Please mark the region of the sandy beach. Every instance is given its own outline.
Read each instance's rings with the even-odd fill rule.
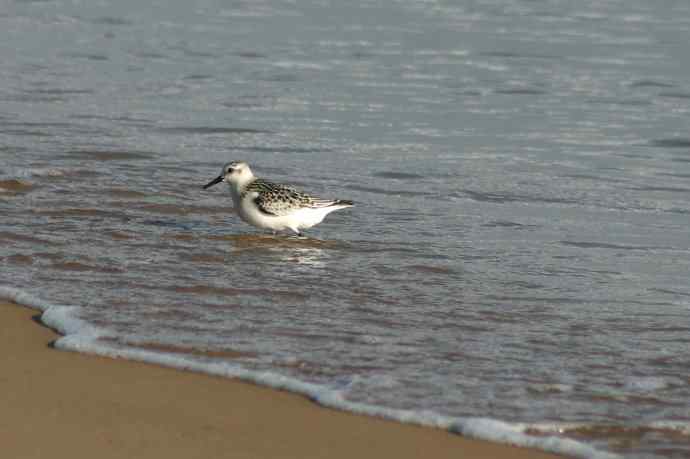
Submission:
[[[303,397],[246,383],[133,362],[56,351],[49,345],[58,335],[38,322],[38,311],[0,301],[2,369],[0,376],[2,407],[0,411],[0,443],[6,458],[63,458],[86,457],[113,458],[131,457],[144,458],[221,458],[352,458],[356,457],[399,458],[552,458],[556,456],[542,452],[465,438],[435,429],[416,427],[322,408]]]

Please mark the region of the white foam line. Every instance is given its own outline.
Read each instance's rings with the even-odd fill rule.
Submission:
[[[523,426],[489,418],[473,417],[449,417],[432,412],[395,409],[348,401],[336,390],[270,372],[248,370],[236,364],[225,362],[208,363],[193,360],[186,356],[167,354],[132,348],[117,348],[97,339],[109,335],[103,331],[91,326],[76,316],[77,307],[53,305],[19,289],[0,286],[0,299],[6,299],[42,311],[41,321],[63,335],[54,342],[56,348],[101,356],[146,362],[178,369],[243,380],[277,389],[285,390],[305,396],[322,406],[416,425],[439,428],[465,436],[494,442],[538,449],[574,458],[593,459],[612,459],[620,456],[597,450],[590,446],[573,440],[556,437],[541,437],[527,435]]]

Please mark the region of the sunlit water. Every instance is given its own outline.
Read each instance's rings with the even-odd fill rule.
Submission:
[[[682,2],[625,1],[511,1],[447,2],[402,0],[388,4],[365,2],[358,6],[309,2],[186,2],[143,7],[139,2],[15,2],[0,7],[0,281],[54,302],[79,306],[81,318],[115,335],[114,344],[187,355],[201,361],[227,360],[341,390],[351,401],[458,416],[481,416],[530,425],[534,435],[557,433],[633,457],[690,457],[690,234],[690,59],[690,6]],[[320,196],[355,200],[354,209],[335,212],[303,239],[263,234],[234,217],[226,186],[200,190],[229,159],[248,160],[258,175],[294,185]]]

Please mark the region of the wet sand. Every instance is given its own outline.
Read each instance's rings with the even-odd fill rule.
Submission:
[[[547,453],[466,438],[438,430],[400,424],[323,408],[300,396],[247,383],[169,369],[141,363],[56,351],[49,344],[58,337],[53,331],[39,324],[37,311],[0,301],[0,361],[0,391],[3,402],[0,412],[0,440],[4,457],[45,458],[57,459],[79,457],[118,458],[126,457],[149,458],[323,458],[377,457],[382,458],[556,458]]]

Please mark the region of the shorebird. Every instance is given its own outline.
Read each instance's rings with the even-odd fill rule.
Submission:
[[[323,199],[311,196],[292,187],[274,183],[264,179],[255,177],[248,164],[244,162],[234,161],[224,165],[220,175],[202,187],[206,189],[220,182],[226,182],[229,186],[235,209],[242,220],[258,228],[276,231],[290,230],[301,237],[303,229],[307,229],[323,221],[326,215],[337,210],[353,206],[353,201],[339,199],[333,200]]]

